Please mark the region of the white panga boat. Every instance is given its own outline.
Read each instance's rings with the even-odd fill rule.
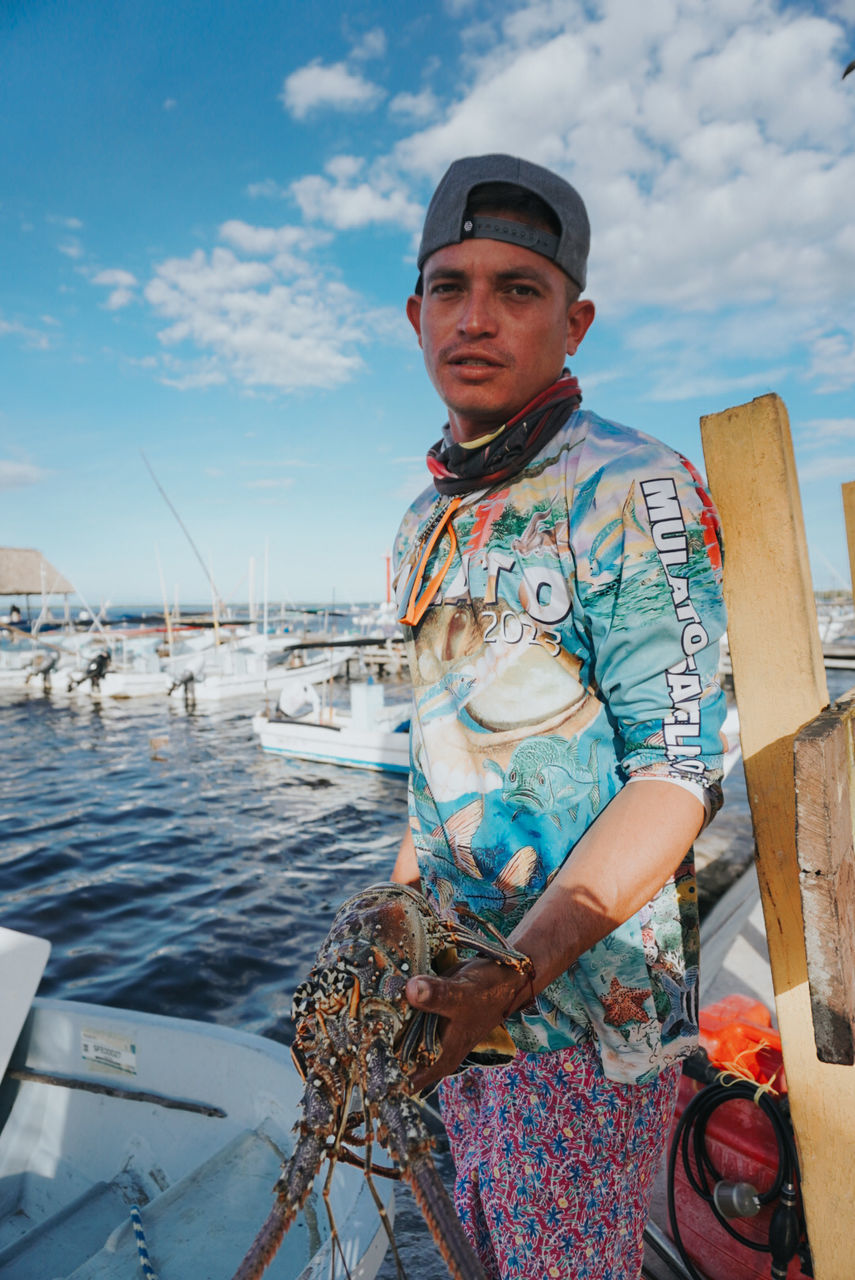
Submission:
[[[264,750],[292,757],[388,772],[406,774],[409,768],[409,704],[385,706],[383,686],[369,681],[351,685],[351,707],[349,715],[332,706],[322,707],[314,686],[303,686],[297,696],[292,688],[282,692],[277,709],[270,715],[261,712],[253,718],[252,726]]]
[[[304,683],[324,682],[340,674],[356,650],[349,648],[333,648],[306,655],[295,650],[282,662],[270,663],[267,651],[232,645],[222,647],[217,651],[208,650],[193,664],[187,664],[179,675],[179,665],[172,667],[175,674],[169,693],[174,697],[183,695],[192,701],[202,703],[215,703],[229,698],[244,697],[263,698],[266,694],[277,693],[290,686],[302,687]]]
[[[269,1210],[280,1165],[291,1149],[291,1132],[302,1087],[286,1047],[271,1040],[219,1026],[56,999],[32,999],[50,947],[43,940],[0,928],[0,1274],[4,1280],[123,1280],[153,1271],[162,1280],[230,1280]],[[386,1238],[367,1184],[360,1170],[339,1165],[331,1182],[331,1205],[347,1265],[354,1278],[374,1280],[386,1248]],[[268,1280],[330,1280],[332,1240],[322,1200],[313,1191],[264,1276]],[[143,1267],[131,1207],[137,1205],[150,1269]],[[334,1275],[346,1274],[339,1257]]]

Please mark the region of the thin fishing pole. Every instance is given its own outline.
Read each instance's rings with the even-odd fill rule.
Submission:
[[[202,568],[214,594],[217,599],[221,598],[212,576],[182,519],[157,478],[142,448],[140,452],[144,462],[158,490],[172,512],[185,535],[198,561]]]

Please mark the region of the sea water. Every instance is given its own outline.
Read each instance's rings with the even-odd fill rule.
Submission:
[[[252,707],[195,712],[167,699],[120,702],[0,694],[0,925],[49,938],[53,949],[39,994],[223,1023],[291,1042],[290,1004],[293,988],[308,970],[339,902],[364,886],[388,878],[405,824],[406,779],[265,755],[251,731]],[[443,1280],[447,1274],[406,1191],[397,1195],[399,1244],[409,1273],[423,1280]],[[750,822],[740,769],[728,781],[726,809],[712,826],[738,853],[737,864],[751,856]],[[832,699],[855,683],[854,671],[828,672]],[[404,700],[406,685],[387,681],[387,701]],[[393,1280],[395,1271],[388,1254],[380,1280]],[[449,1175],[448,1157],[439,1157],[443,1175]]]

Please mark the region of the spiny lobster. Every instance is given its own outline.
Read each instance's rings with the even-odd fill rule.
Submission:
[[[418,1066],[434,1063],[440,1052],[437,1015],[412,1009],[403,992],[409,978],[421,973],[445,973],[456,964],[458,946],[530,974],[530,959],[509,947],[499,933],[477,921],[491,936],[437,915],[422,894],[402,885],[380,884],[355,895],[341,905],[309,976],[295,990],[291,1012],[297,1028],[292,1053],[305,1084],[294,1149],[275,1186],[273,1207],[233,1279],[259,1280],[306,1199],[324,1158],[331,1164],[323,1191],[334,1243],[341,1251],[328,1200],[332,1171],[338,1159],[363,1166],[393,1251],[399,1278],[405,1275],[380,1198],[371,1181],[372,1165],[372,1144],[375,1138],[387,1148],[413,1194],[454,1280],[483,1280],[483,1271],[463,1231],[429,1152],[433,1144],[408,1080]],[[500,1026],[486,1044],[478,1046],[468,1061],[502,1063],[514,1056],[513,1042]],[[365,1145],[364,1158],[358,1158],[344,1144],[346,1140]],[[360,1096],[361,1111],[351,1110],[355,1092]]]

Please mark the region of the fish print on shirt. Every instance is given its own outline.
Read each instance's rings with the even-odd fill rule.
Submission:
[[[716,800],[721,764],[720,728],[725,703],[717,682],[717,642],[725,627],[716,516],[697,472],[681,457],[647,436],[579,411],[513,481],[466,498],[453,516],[458,548],[438,593],[416,628],[404,628],[414,685],[410,801],[411,824],[425,890],[449,910],[462,905],[507,934],[550,882],[592,822],[630,778],[652,776],[687,782]],[[697,908],[690,858],[651,903],[595,946],[538,997],[536,1009],[511,1020],[511,1033],[524,1050],[562,1047],[596,1034],[606,1073],[616,1080],[641,1081],[694,1047],[697,1012]],[[422,528],[438,508],[431,490],[414,504],[402,523],[395,549],[396,586],[408,580]],[[644,992],[643,1017],[616,1020],[615,992]],[[429,578],[449,549],[441,539],[425,572]]]

